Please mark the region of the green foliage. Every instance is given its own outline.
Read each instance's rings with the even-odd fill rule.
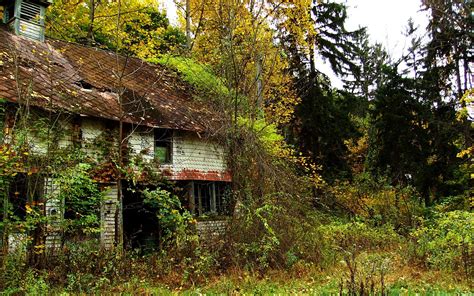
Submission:
[[[390,259],[386,254],[370,253],[363,253],[358,256],[351,254],[351,256],[345,256],[344,259],[347,269],[346,273],[341,278],[340,287],[340,291],[349,295],[370,295],[383,294],[386,289],[385,284],[385,277],[389,269],[390,263]]]
[[[258,237],[254,240],[240,243],[239,249],[241,249],[243,257],[248,259],[247,264],[251,265],[250,268],[255,267],[263,270],[269,268],[271,264],[274,264],[275,257],[279,251],[280,241],[273,227],[274,227],[272,220],[281,212],[281,208],[273,204],[267,204],[256,208],[245,206],[241,209],[244,218],[242,227],[247,231],[251,229],[255,229],[257,225],[259,230]]]
[[[22,273],[18,280],[18,286],[14,285],[9,285],[8,282],[2,293],[4,295],[16,295],[20,294],[29,295],[46,295],[50,290],[49,286],[44,279],[44,275],[35,270],[31,269],[27,269],[23,275]],[[15,272],[19,272],[18,268],[13,268],[12,271]]]
[[[368,224],[373,226],[390,225],[396,229],[398,233],[407,234],[412,228],[416,226],[416,217],[423,215],[423,208],[419,203],[420,197],[416,189],[410,186],[403,187],[391,185],[389,181],[383,177],[375,178],[368,173],[360,173],[354,177],[353,182],[338,182],[331,186],[325,187],[326,191],[322,202],[332,207],[334,212],[339,211],[344,217],[353,217]]]
[[[145,1],[127,0],[119,2],[106,2],[81,0],[74,4],[69,1],[57,0],[47,10],[45,23],[47,35],[55,38],[97,46],[120,52],[120,53],[144,58],[182,49],[185,42],[185,37],[182,31],[170,25],[165,12],[160,12],[153,1]]]
[[[436,214],[434,218],[430,220],[424,221],[420,227],[411,233],[415,243],[415,247],[414,252],[416,257],[422,260],[427,266],[445,270],[447,269],[462,272],[468,277],[473,276],[474,270],[472,264],[474,248],[474,213],[463,211],[452,211],[450,212]]]
[[[149,190],[147,189],[143,191],[144,198],[144,203],[156,211],[156,215],[163,235],[162,237],[165,242],[169,243],[170,240],[184,234],[189,227],[189,224],[193,221],[192,216],[189,212],[184,210],[178,197],[170,193],[169,191],[158,188],[154,190]]]
[[[3,143],[4,130],[5,118],[5,113],[6,109],[5,106],[6,100],[5,100],[2,98],[0,98],[0,144]]]
[[[265,119],[250,120],[249,118],[239,117],[238,122],[239,126],[244,127],[250,130],[255,133],[258,139],[262,144],[265,150],[267,150],[270,154],[275,155],[279,155],[283,147],[284,138],[279,132],[277,128],[274,124],[267,123]]]
[[[447,185],[447,181],[453,179],[453,174],[458,162],[456,158],[457,149],[453,143],[457,134],[453,107],[441,102],[437,103],[437,106],[432,106],[433,102],[429,98],[419,99],[425,92],[417,80],[405,77],[398,73],[397,69],[392,67],[386,67],[387,82],[377,90],[376,97],[370,110],[371,120],[369,151],[367,160],[368,168],[373,174],[389,176],[392,184],[406,185],[413,184],[423,197],[426,205],[431,205],[434,200],[438,199],[443,195],[450,195],[457,192],[455,187]]]
[[[388,250],[394,248],[397,244],[401,242],[401,237],[388,225],[381,227],[374,227],[361,222],[355,222],[345,223],[336,221],[319,227],[321,235],[321,244],[320,248],[323,253],[324,264],[333,264],[341,259],[349,260],[359,254],[366,251]]]
[[[184,47],[186,42],[186,38],[183,32],[177,28],[170,25],[165,12],[160,12],[154,7],[149,6],[142,9],[141,13],[143,17],[128,20],[125,24],[125,31],[128,35],[130,39],[126,43],[126,47],[133,53],[137,54],[141,57],[148,56],[154,56],[160,53],[166,53]],[[146,51],[149,52],[145,55],[138,51]],[[144,23],[143,18],[148,19]]]
[[[168,55],[164,55],[158,58],[151,58],[147,60],[150,62],[160,64],[164,66],[169,67],[177,71],[185,81],[192,85],[200,92],[204,94],[201,99],[214,97],[221,98],[229,97],[231,93],[220,78],[213,74],[212,70],[208,67],[199,63],[192,59],[183,57]]]
[[[60,203],[65,203],[65,221],[66,233],[71,235],[78,234],[88,234],[100,232],[100,205],[102,198],[102,194],[98,185],[90,176],[89,172],[92,167],[88,164],[80,163],[60,173],[55,180],[56,184],[59,188],[59,196],[57,197]]]
[[[299,151],[306,155],[311,156],[313,162],[323,167],[322,174],[327,180],[331,181],[338,178],[350,176],[350,171],[346,161],[348,150],[344,142],[358,134],[357,133],[349,115],[353,110],[347,102],[356,99],[352,96],[349,96],[332,88],[327,77],[315,74],[306,74],[300,81],[300,88],[305,89],[301,96],[301,103],[296,107],[295,116],[296,118],[294,123],[296,128],[292,128],[292,142],[297,146]]]

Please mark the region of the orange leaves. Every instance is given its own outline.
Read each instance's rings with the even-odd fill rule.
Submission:
[[[15,176],[17,172],[22,171],[23,169],[24,163],[28,154],[28,153],[18,148],[13,147],[8,144],[0,144],[0,176]]]
[[[276,38],[280,25],[292,26],[292,31],[300,30],[298,34],[302,36],[312,32],[310,26],[310,8],[311,1],[290,1],[286,0],[272,1],[233,1],[227,0],[213,1],[191,0],[191,14],[193,29],[198,31],[195,35],[193,51],[192,55],[201,62],[210,64],[218,75],[222,76],[237,91],[248,98],[251,112],[258,113],[263,105],[267,121],[279,125],[289,122],[292,117],[294,106],[300,102],[293,86],[287,58],[282,52],[281,46]],[[305,24],[301,27],[304,19]]]

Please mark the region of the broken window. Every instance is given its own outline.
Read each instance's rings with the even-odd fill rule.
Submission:
[[[191,212],[198,216],[211,215],[230,215],[230,187],[228,183],[224,182],[210,182],[194,181],[193,183],[194,185],[192,201],[190,202],[190,206]]]
[[[171,159],[172,137],[172,131],[165,129],[155,129],[154,136],[155,144],[154,149],[154,153],[155,159],[159,161],[160,164],[167,164],[171,163]]]

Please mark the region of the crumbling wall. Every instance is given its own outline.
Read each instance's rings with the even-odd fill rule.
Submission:
[[[116,218],[118,207],[118,189],[117,185],[111,185],[107,190],[104,195],[105,195],[101,208],[101,247],[105,249],[112,249],[115,243],[116,229]]]
[[[196,229],[199,236],[202,240],[210,240],[215,239],[221,236],[225,235],[228,224],[228,220],[203,220],[197,222]]]

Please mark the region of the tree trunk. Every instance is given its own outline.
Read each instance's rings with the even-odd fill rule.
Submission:
[[[93,31],[94,27],[95,11],[95,0],[90,0],[90,4],[89,21],[89,26],[87,36],[87,41],[89,45],[92,45],[94,41],[94,36]]]
[[[186,9],[185,13],[186,21],[186,46],[188,51],[190,51],[191,47],[191,7],[190,0],[186,0]]]

